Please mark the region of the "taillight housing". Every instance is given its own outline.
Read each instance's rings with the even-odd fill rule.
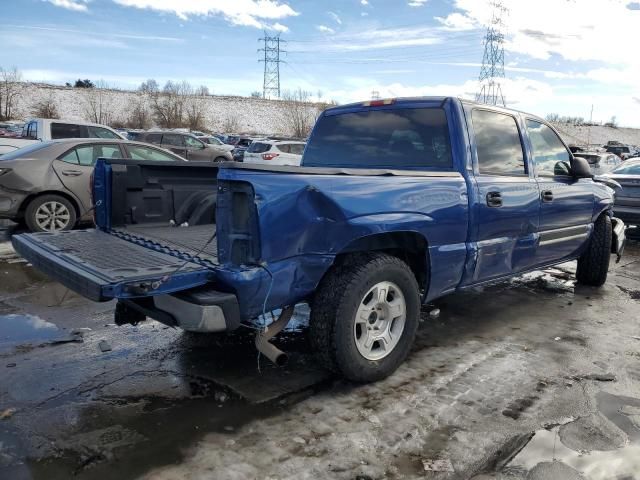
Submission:
[[[280,155],[276,153],[265,153],[263,154],[262,155],[262,159],[265,160],[272,160]]]

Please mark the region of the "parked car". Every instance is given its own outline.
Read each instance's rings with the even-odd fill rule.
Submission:
[[[249,146],[244,155],[244,162],[251,163],[278,165],[284,165],[299,166],[301,161],[304,148],[306,144],[304,142],[289,140],[270,140],[256,140]]]
[[[247,150],[253,141],[250,137],[240,137],[234,142],[234,147],[232,151],[233,158],[235,161],[242,162],[244,159],[244,155]]]
[[[112,129],[106,126],[97,124],[82,122],[74,122],[52,119],[33,119],[26,122],[23,128],[22,134],[20,138],[10,139],[3,139],[0,142],[0,155],[21,148],[30,144],[51,140],[70,138],[91,138],[114,139],[123,139],[124,137]]]
[[[214,146],[223,150],[231,152],[234,148],[233,146],[225,143],[215,136],[199,136],[197,138],[206,144]]]
[[[575,152],[574,156],[586,159],[590,166],[591,170],[594,175],[600,175],[610,171],[622,163],[622,160],[616,155],[612,153],[586,152]]]
[[[625,159],[631,152],[629,147],[625,145],[606,145],[605,147],[605,151],[616,155],[621,159]]]
[[[616,188],[614,210],[615,215],[626,223],[631,225],[640,226],[640,159],[632,159],[626,161],[607,174],[607,176],[619,183],[621,188]]]
[[[236,329],[243,323],[256,328],[256,348],[279,365],[287,357],[268,340],[287,324],[297,303],[310,303],[310,341],[321,364],[354,381],[376,381],[392,373],[408,355],[419,323],[421,305],[447,294],[520,275],[524,272],[577,259],[577,281],[597,287],[606,281],[611,252],[620,254],[624,245],[624,223],[612,216],[613,190],[593,178],[586,159],[573,157],[553,127],[537,116],[450,97],[430,97],[366,102],[330,108],[319,116],[299,167],[230,163],[215,165],[135,165],[119,160],[100,160],[96,166],[94,186],[97,229],[53,234],[24,234],[11,237],[15,249],[35,266],[71,289],[97,302],[117,298],[116,323],[138,323],[148,317],[195,332],[221,332]],[[278,320],[262,329],[266,312],[282,310]],[[188,228],[173,227],[184,221]]]
[[[32,144],[10,153],[0,156],[0,217],[18,222],[24,222],[31,231],[54,231],[71,229],[80,221],[91,219],[91,178],[96,160],[100,157],[169,162],[185,162],[182,158],[172,153],[147,144],[114,139],[75,139],[43,142]]]
[[[158,145],[190,161],[209,161],[216,162],[229,161],[233,160],[232,154],[225,148],[206,144],[189,133],[184,133],[172,131],[151,131],[142,133],[137,137],[137,141],[145,142]]]

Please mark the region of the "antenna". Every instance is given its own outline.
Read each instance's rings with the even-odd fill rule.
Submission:
[[[275,36],[268,36],[265,31],[264,36],[258,40],[264,42],[264,47],[258,50],[258,52],[264,52],[264,58],[258,61],[264,63],[263,98],[280,98],[280,73],[279,64],[284,61],[280,59],[280,53],[287,53],[280,48],[281,43],[287,43],[283,40],[281,40],[279,35]]]
[[[493,11],[491,21],[488,26],[484,41],[484,50],[482,66],[479,77],[480,89],[476,96],[476,101],[488,104],[506,106],[499,79],[505,77],[504,68],[504,36],[503,31],[504,25],[502,17],[509,11],[505,8],[501,0],[492,1]]]

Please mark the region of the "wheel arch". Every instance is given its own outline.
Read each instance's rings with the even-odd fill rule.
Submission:
[[[425,296],[428,290],[430,279],[430,272],[429,243],[425,236],[418,232],[414,231],[402,230],[404,231],[381,232],[357,238],[348,243],[338,252],[332,266],[343,263],[348,256],[352,254],[367,252],[383,252],[394,256],[404,261],[411,269],[419,285],[421,296]]]

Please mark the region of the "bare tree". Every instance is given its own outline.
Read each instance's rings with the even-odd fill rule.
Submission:
[[[223,122],[222,126],[224,133],[234,133],[238,131],[240,127],[240,123],[238,117],[235,115],[230,113],[226,117]]]
[[[194,94],[197,96],[209,96],[210,94],[208,87],[204,85],[200,85],[195,91]]]
[[[94,88],[86,88],[84,94],[84,106],[85,116],[87,120],[93,123],[109,125],[113,119],[113,107],[111,99],[108,93],[108,85],[102,81],[97,81]]]
[[[310,103],[311,93],[298,88],[297,90],[291,91],[285,91],[282,96],[285,111],[284,120],[284,129],[289,134],[299,138],[305,138],[310,132],[318,116],[322,111],[318,104]]]
[[[125,120],[124,125],[126,128],[143,129],[147,129],[151,127],[152,123],[151,113],[148,108],[144,100],[139,100],[135,105],[129,117]]]
[[[21,92],[21,87],[20,83],[22,79],[21,74],[16,67],[9,69],[4,69],[0,66],[0,120],[7,120],[12,118],[14,114],[13,109],[18,97]]]
[[[188,82],[179,82],[168,81],[165,85],[162,90],[151,93],[151,97],[153,113],[157,124],[161,127],[166,128],[174,128],[183,126],[184,122],[184,115],[185,103],[187,96],[193,92]]]
[[[139,91],[143,93],[150,94],[155,93],[159,91],[159,86],[156,80],[154,79],[149,79],[146,81],[142,82],[142,83],[139,88]]]
[[[35,117],[53,119],[59,119],[60,117],[58,112],[57,105],[51,94],[47,98],[40,101],[35,104],[32,111]]]

